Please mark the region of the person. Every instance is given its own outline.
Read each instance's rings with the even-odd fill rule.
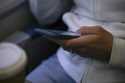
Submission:
[[[39,22],[42,23],[45,19],[43,13],[49,17],[50,17],[51,22],[46,20],[46,25],[47,24],[54,23],[61,14],[63,14],[63,19],[64,23],[68,26],[68,31],[78,32],[82,35],[78,38],[76,38],[68,40],[64,40],[63,43],[62,47],[58,49],[56,54],[44,62],[26,78],[29,80],[33,83],[124,83],[125,81],[124,77],[125,77],[125,45],[125,1],[123,0],[73,0],[74,3],[70,11],[65,12],[60,9],[64,9],[67,8],[65,4],[65,8],[62,6],[64,6],[63,1],[69,1],[67,0],[51,0],[53,4],[48,3],[51,1],[43,0],[31,0],[31,3],[35,2],[37,5],[30,4],[33,9],[38,11],[33,11],[34,15],[39,17]],[[61,7],[56,7],[57,9],[53,10],[53,11],[58,10],[60,10],[60,13],[56,12],[52,13],[51,8],[55,7],[55,3],[59,2]],[[44,2],[46,1],[46,3],[38,3],[39,1]],[[44,12],[44,8],[48,11],[48,12]],[[47,14],[50,10],[52,14]],[[44,4],[49,4],[49,6],[47,5]],[[44,5],[46,6],[42,7]],[[55,17],[52,16],[55,15]],[[53,17],[53,22],[52,20]]]

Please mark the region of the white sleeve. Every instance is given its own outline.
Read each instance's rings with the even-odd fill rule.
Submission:
[[[113,43],[112,51],[110,60],[110,64],[115,65],[121,67],[125,67],[125,39],[118,38],[114,38]]]
[[[51,24],[58,20],[59,18],[63,13],[69,9],[73,2],[71,1],[73,0],[29,0],[30,4],[30,8],[33,14],[37,19],[39,23],[43,25],[47,24]]]

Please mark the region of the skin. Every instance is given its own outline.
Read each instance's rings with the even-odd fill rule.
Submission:
[[[71,51],[73,52],[80,55],[80,56],[85,57],[97,59],[103,61],[108,61],[110,58],[110,56],[112,48],[113,38],[112,34],[107,31],[102,28],[104,27],[98,26],[83,26],[83,28],[82,26],[78,32],[82,35],[78,38],[77,38],[66,40],[58,40],[58,42],[56,38],[56,42],[62,46],[63,46],[64,49],[69,51],[73,50]]]

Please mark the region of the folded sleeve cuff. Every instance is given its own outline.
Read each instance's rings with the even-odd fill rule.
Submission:
[[[118,38],[114,38],[113,41],[112,53],[111,54],[110,63],[109,61],[110,64],[122,67],[125,67],[125,39]]]

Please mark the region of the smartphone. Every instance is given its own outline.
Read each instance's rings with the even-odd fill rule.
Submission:
[[[35,29],[36,33],[37,33],[43,36],[44,37],[51,38],[64,39],[70,39],[80,37],[80,34],[75,32],[67,31],[56,30],[48,29],[41,29],[37,28]]]

